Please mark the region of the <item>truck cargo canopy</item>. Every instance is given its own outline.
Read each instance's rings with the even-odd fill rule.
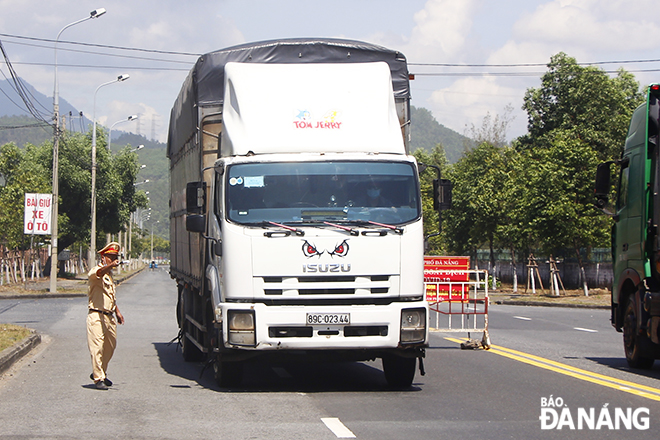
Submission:
[[[168,157],[172,157],[192,138],[198,125],[198,106],[204,107],[223,105],[224,99],[225,65],[230,62],[253,63],[286,64],[367,63],[383,61],[389,65],[394,97],[397,102],[409,100],[410,95],[407,65],[404,55],[399,52],[375,45],[358,41],[335,39],[286,39],[253,43],[236,46],[203,55],[198,60],[186,79],[171,112],[168,145]]]
[[[406,154],[393,96],[390,70],[385,62],[353,64],[307,64],[301,65],[277,64],[229,63],[225,66],[225,103],[223,109],[222,156],[271,153],[331,152],[336,151]]]

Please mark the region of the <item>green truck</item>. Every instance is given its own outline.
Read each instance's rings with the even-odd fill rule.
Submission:
[[[618,332],[622,332],[626,359],[630,367],[645,369],[652,368],[655,359],[660,359],[660,172],[660,84],[653,84],[648,87],[646,103],[638,107],[633,113],[622,156],[619,160],[602,163],[598,166],[595,191],[597,207],[613,217],[612,240],[613,280],[611,302],[611,322]],[[608,199],[613,163],[618,170],[617,197],[613,207],[609,208]]]

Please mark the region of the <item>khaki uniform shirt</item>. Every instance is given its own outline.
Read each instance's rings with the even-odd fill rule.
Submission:
[[[115,291],[116,287],[111,274],[109,273],[100,278],[96,274],[97,270],[103,266],[97,265],[88,272],[88,308],[114,313],[116,306],[116,302]]]

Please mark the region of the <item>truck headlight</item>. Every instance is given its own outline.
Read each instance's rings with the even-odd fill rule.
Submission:
[[[237,345],[252,346],[256,344],[254,311],[250,310],[228,310],[228,317],[229,343]]]
[[[424,342],[426,333],[426,311],[423,307],[418,309],[403,309],[401,315],[401,322],[400,341],[404,344]]]

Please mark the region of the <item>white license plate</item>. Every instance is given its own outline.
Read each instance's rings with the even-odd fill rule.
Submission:
[[[309,325],[321,325],[340,324],[344,325],[346,324],[350,324],[350,313],[307,313],[306,318],[306,323]]]

